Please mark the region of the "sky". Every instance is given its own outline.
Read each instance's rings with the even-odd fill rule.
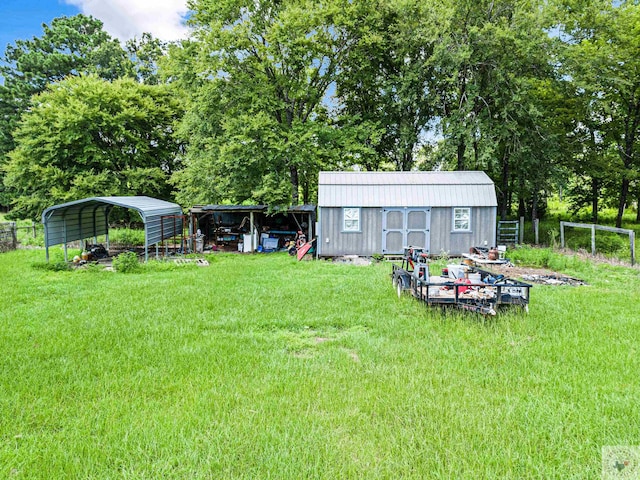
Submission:
[[[0,0],[0,56],[2,56],[8,44],[13,43],[18,39],[29,39],[42,36],[42,23],[50,24],[53,19],[60,16],[71,16],[81,13],[95,17],[104,22],[104,29],[113,37],[123,41],[136,37],[140,37],[142,33],[149,32],[156,38],[166,41],[178,40],[187,36],[187,30],[183,23],[184,17],[187,13],[186,0]]]

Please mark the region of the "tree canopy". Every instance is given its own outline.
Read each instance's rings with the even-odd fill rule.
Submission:
[[[129,195],[146,195],[168,199],[171,195],[168,179],[177,166],[176,159],[177,146],[173,134],[173,127],[180,110],[179,103],[167,86],[145,86],[131,79],[121,79],[110,82],[91,76],[69,78],[48,87],[32,99],[32,108],[27,112],[15,133],[17,147],[9,154],[9,160],[5,166],[5,183],[14,192],[12,216],[20,218],[37,218],[45,208],[51,205],[89,196]]]
[[[375,0],[368,2],[344,0],[259,2],[244,0],[191,0],[191,39],[168,46],[147,35],[121,46],[102,31],[99,21],[83,16],[55,19],[40,38],[18,42],[7,49],[0,93],[0,154],[10,153],[4,182],[16,207],[29,203],[29,192],[38,191],[34,198],[50,198],[103,188],[107,191],[136,184],[127,167],[113,169],[116,181],[108,183],[90,159],[120,158],[134,152],[132,164],[162,173],[162,179],[149,172],[144,190],[173,196],[184,205],[214,202],[252,202],[280,205],[315,201],[318,171],[325,169],[400,170],[423,169],[478,169],[486,171],[497,184],[501,217],[516,213],[538,218],[546,196],[559,186],[568,187],[576,208],[590,203],[596,219],[600,200],[618,206],[618,224],[626,207],[640,198],[640,165],[637,143],[640,132],[640,99],[637,51],[640,34],[640,6],[633,1],[533,0]],[[94,92],[95,112],[132,112],[111,93],[126,90],[132,96],[159,98],[157,106],[133,103],[153,117],[150,122],[125,121],[112,142],[80,133],[57,152],[69,166],[75,158],[86,167],[82,176],[76,167],[74,180],[60,175],[50,141],[48,154],[33,140],[67,136],[51,126],[74,118],[65,102],[76,105],[78,123],[105,125],[109,122],[80,105],[75,88]],[[175,190],[170,193],[166,183],[168,175]],[[24,182],[19,179],[21,171],[30,172]],[[75,85],[69,75],[83,77]],[[51,97],[51,111],[42,101]],[[154,164],[144,153],[156,154]],[[163,132],[162,143],[153,135]]]

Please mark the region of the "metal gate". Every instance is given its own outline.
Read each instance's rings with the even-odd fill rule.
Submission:
[[[382,254],[398,254],[403,253],[404,246],[410,246],[424,248],[426,252],[429,252],[430,244],[430,229],[431,207],[424,208],[387,208],[383,209],[382,235]]]

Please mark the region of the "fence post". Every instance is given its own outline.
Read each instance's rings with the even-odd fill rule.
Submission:
[[[564,225],[564,221],[560,221],[560,234],[561,248],[564,249],[565,247]]]
[[[11,222],[12,238],[12,245],[13,249],[16,249],[17,247],[17,223],[15,222]]]
[[[519,244],[523,244],[524,228],[524,216],[520,217],[519,234]]]
[[[635,233],[632,229],[629,233],[630,246],[631,258],[631,266],[634,266],[635,260]]]
[[[33,237],[36,238],[36,222],[34,221],[32,221],[32,227]]]
[[[538,245],[539,243],[539,220],[540,219],[536,218],[533,220],[534,230],[535,240],[535,244]]]
[[[596,252],[596,236],[595,238],[596,232],[595,224],[591,224],[591,248],[592,256],[595,256]]]

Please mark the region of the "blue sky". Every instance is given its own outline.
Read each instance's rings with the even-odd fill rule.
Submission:
[[[13,43],[18,39],[28,39],[42,35],[42,23],[50,24],[53,18],[65,15],[69,17],[81,12],[99,19],[104,23],[105,30],[113,37],[123,41],[139,36],[148,31],[161,40],[175,40],[188,36],[183,21],[187,12],[186,0],[0,0],[0,53],[3,55],[8,43]]]
[[[0,49],[3,54],[8,44],[13,42],[18,39],[28,39],[42,34],[42,23],[50,24],[52,19],[62,15],[73,16],[81,11],[75,6],[65,4],[56,0],[0,0]]]

